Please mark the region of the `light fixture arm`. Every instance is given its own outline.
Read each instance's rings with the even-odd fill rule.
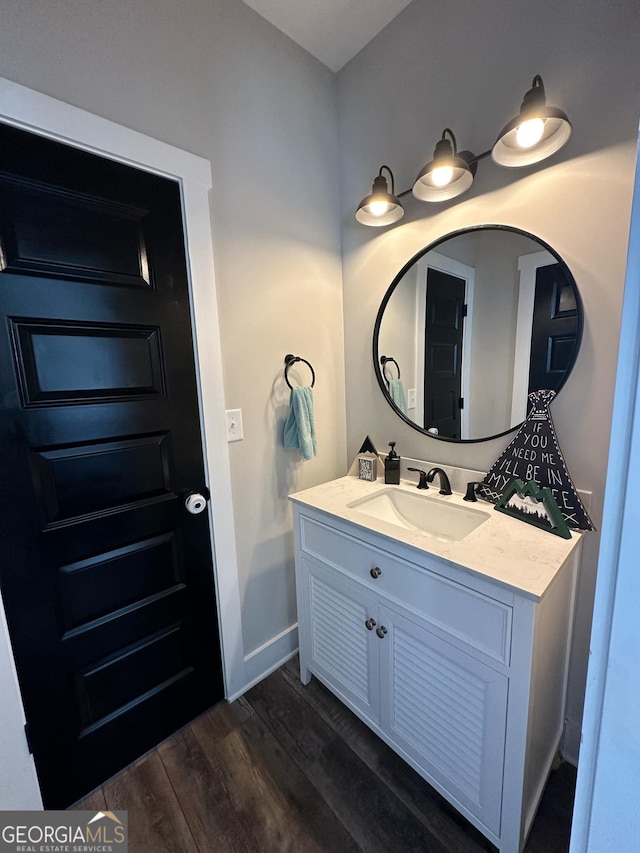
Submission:
[[[453,149],[453,154],[456,155],[457,153],[457,142],[455,136],[453,132],[450,128],[445,128],[442,133],[441,142],[446,139],[446,135],[449,134],[451,144]]]
[[[383,170],[387,171],[389,175],[391,184],[391,195],[395,195],[395,182],[393,173],[390,167],[386,165],[382,165],[379,170],[378,178],[383,178]]]
[[[536,75],[533,80],[531,88],[527,92],[524,97],[521,106],[521,115],[523,115],[529,110],[536,107],[543,106],[546,102],[545,90],[543,81],[541,75]]]
[[[475,166],[481,160],[485,159],[491,155],[491,149],[489,149],[477,155],[473,155],[470,157],[465,157],[470,166]]]

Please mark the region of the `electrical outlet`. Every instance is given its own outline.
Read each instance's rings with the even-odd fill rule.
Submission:
[[[225,410],[227,434],[228,442],[238,441],[243,439],[243,430],[242,413],[241,409]]]
[[[415,409],[416,405],[416,389],[408,389],[407,394],[407,409]]]

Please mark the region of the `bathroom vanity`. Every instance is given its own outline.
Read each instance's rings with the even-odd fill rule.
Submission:
[[[307,684],[313,674],[504,853],[521,853],[563,732],[568,660],[581,534],[565,540],[495,511],[488,502],[465,503],[460,495],[440,496],[435,488],[418,495],[414,483],[392,486],[346,477],[293,495],[301,680]]]

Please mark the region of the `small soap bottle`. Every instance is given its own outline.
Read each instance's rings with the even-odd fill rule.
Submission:
[[[400,456],[396,453],[394,449],[396,442],[390,442],[389,445],[391,449],[384,461],[385,477],[385,484],[391,484],[398,485],[400,482]]]

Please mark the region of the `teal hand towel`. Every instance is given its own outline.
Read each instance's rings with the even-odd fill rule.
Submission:
[[[400,379],[392,379],[388,381],[388,389],[392,400],[402,413],[407,414],[407,407],[404,389]]]
[[[308,460],[317,455],[317,446],[312,387],[292,387],[290,398],[290,410],[284,428],[284,444],[285,450],[293,450],[298,449],[303,460]]]

